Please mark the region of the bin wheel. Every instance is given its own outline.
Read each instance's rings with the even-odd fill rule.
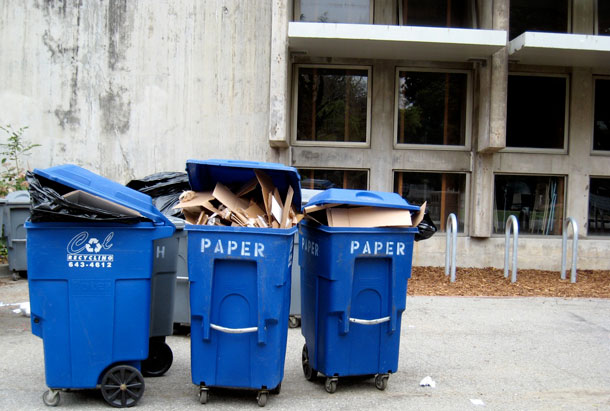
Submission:
[[[268,397],[269,392],[265,390],[266,391],[259,391],[257,397],[257,402],[259,406],[259,407],[263,407],[266,405]]]
[[[117,408],[132,407],[138,402],[144,393],[145,385],[143,377],[139,370],[129,365],[118,365],[107,371],[102,378],[101,385],[101,390],[104,400],[110,405]]]
[[[298,317],[294,316],[290,315],[292,316],[289,316],[289,328],[298,328],[301,324],[301,319]]]
[[[201,404],[205,404],[208,402],[209,396],[209,389],[205,387],[200,387],[199,394],[199,400]]]
[[[147,377],[157,377],[161,376],[168,371],[172,364],[173,360],[173,354],[171,348],[164,342],[153,342],[151,341],[149,345],[149,355],[147,359],[142,362],[141,366],[143,375]]]
[[[60,394],[58,390],[55,390],[51,389],[46,391],[45,391],[42,396],[43,402],[46,406],[54,407],[58,405],[60,401]]]
[[[375,376],[375,385],[377,389],[381,390],[385,390],[387,387],[389,376],[388,374],[379,374]]]
[[[272,391],[271,389],[271,393],[275,395],[279,395],[281,391],[281,381]]]
[[[21,277],[20,277],[19,273],[18,273],[14,271],[11,273],[11,277],[13,281],[17,281],[20,280]]]
[[[317,376],[318,372],[314,369],[311,367],[309,359],[308,350],[306,344],[303,346],[302,357],[302,366],[305,378],[309,381],[313,381]]]
[[[325,384],[325,388],[327,392],[332,394],[332,393],[336,392],[338,380],[338,378],[334,377],[327,377]]]

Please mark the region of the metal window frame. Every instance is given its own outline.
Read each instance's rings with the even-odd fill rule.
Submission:
[[[293,13],[293,21],[297,22],[300,21],[301,7],[301,1],[304,1],[302,0],[294,0]],[[374,24],[374,4],[375,0],[369,0],[369,24]],[[358,24],[356,23],[340,23],[343,24]]]
[[[591,131],[590,148],[590,155],[595,156],[610,156],[610,150],[594,150],[594,142],[595,134],[594,136],[595,126],[595,112],[596,90],[596,84],[597,80],[602,80],[610,82],[610,77],[597,75],[592,77],[593,84],[592,91],[592,105],[593,109],[591,111],[591,123],[592,127]]]
[[[471,70],[457,69],[440,69],[430,68],[397,66],[395,70],[395,80],[394,89],[395,93],[394,104],[394,117],[393,148],[399,150],[409,149],[432,150],[455,151],[471,151],[472,143],[473,98],[474,100],[473,83],[473,75]],[[465,138],[464,145],[419,144],[403,143],[398,143],[398,118],[400,91],[400,72],[423,72],[446,73],[457,73],[466,74],[467,78],[466,91],[466,115],[464,132]]]
[[[370,186],[370,168],[355,168],[351,167],[347,168],[341,167],[319,167],[303,166],[293,165],[294,168],[299,169],[304,169],[317,171],[318,170],[341,171],[345,172],[348,171],[366,171],[366,190],[368,190]]]
[[[373,65],[359,65],[321,64],[293,64],[292,96],[291,131],[291,145],[296,146],[334,147],[370,148],[371,140],[372,93],[372,75]],[[298,82],[299,70],[302,68],[314,68],[350,70],[367,70],[367,108],[366,131],[366,140],[363,142],[346,142],[334,141],[330,142],[318,141],[309,141],[297,140],[298,99]]]
[[[470,6],[470,10],[472,19],[472,29],[478,29],[478,15],[475,1],[471,0],[467,0]],[[403,7],[404,0],[398,0],[398,25],[403,26],[405,25],[403,19]],[[441,27],[446,28],[445,26],[430,26],[433,27]]]

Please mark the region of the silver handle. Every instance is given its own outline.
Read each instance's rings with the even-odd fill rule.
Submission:
[[[211,328],[225,333],[234,334],[241,334],[245,333],[256,332],[258,329],[258,327],[238,328],[230,328],[224,327],[214,324],[210,324]]]
[[[369,320],[353,318],[350,317],[349,320],[350,322],[365,325],[374,325],[389,321],[390,320],[390,316]]]

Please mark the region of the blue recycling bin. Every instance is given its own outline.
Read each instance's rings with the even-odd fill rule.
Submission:
[[[305,342],[302,355],[302,365],[306,379],[313,381],[319,372],[326,376],[325,388],[330,393],[335,392],[339,376],[375,375],[376,388],[385,389],[389,375],[397,371],[401,325],[401,316],[405,308],[407,284],[411,274],[413,243],[417,228],[384,227],[380,228],[330,227],[304,220],[299,224],[299,258],[301,269],[301,327]],[[312,198],[307,205],[340,204],[359,206],[389,207],[417,211],[419,207],[410,205],[397,194],[354,190],[330,189]]]
[[[202,403],[207,403],[210,387],[220,387],[256,390],[259,405],[264,406],[270,393],[279,393],[284,370],[290,300],[292,247],[296,227],[285,229],[190,225],[184,226],[188,234],[188,267],[190,287],[191,334],[191,364],[192,382],[200,387],[199,398]],[[245,183],[255,178],[254,169],[263,170],[269,175],[284,199],[289,186],[294,188],[293,205],[300,210],[300,178],[296,169],[279,164],[220,160],[189,160],[186,167],[193,191],[211,191],[218,182],[228,185]]]
[[[175,226],[152,205],[150,197],[128,188],[74,165],[63,165],[33,172],[37,177],[88,193],[138,212],[148,220],[133,224],[98,222],[26,222],[28,271],[32,332],[43,339],[46,382],[50,389],[42,395],[46,405],[58,405],[60,389],[100,388],[104,398],[111,406],[122,407],[135,405],[144,392],[144,381],[140,372],[140,363],[148,357],[153,240],[173,235]]]

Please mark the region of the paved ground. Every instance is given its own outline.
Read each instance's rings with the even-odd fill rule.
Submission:
[[[337,392],[331,395],[324,390],[323,379],[311,384],[302,377],[300,354],[304,341],[299,329],[289,329],[284,381],[281,394],[270,398],[266,408],[276,410],[322,410],[363,409],[452,410],[484,409],[499,410],[609,410],[610,404],[610,299],[409,297],[402,325],[399,371],[390,378],[387,391],[375,389],[373,380],[340,380]],[[42,340],[31,334],[28,318],[12,313],[13,307],[2,306],[0,313],[0,410],[45,410],[40,394],[45,391]],[[136,408],[141,410],[202,409],[257,409],[255,395],[247,392],[212,392],[208,405],[198,404],[197,391],[190,378],[190,346],[188,336],[172,336],[167,340],[174,352],[174,364],[165,377],[146,380],[146,393]],[[61,409],[92,409],[109,410],[98,391],[61,393]],[[27,301],[27,281],[11,282],[9,278],[0,276],[0,302],[5,304]],[[436,383],[436,388],[419,386],[420,380],[429,375]],[[470,400],[481,400],[483,405],[476,405]]]

